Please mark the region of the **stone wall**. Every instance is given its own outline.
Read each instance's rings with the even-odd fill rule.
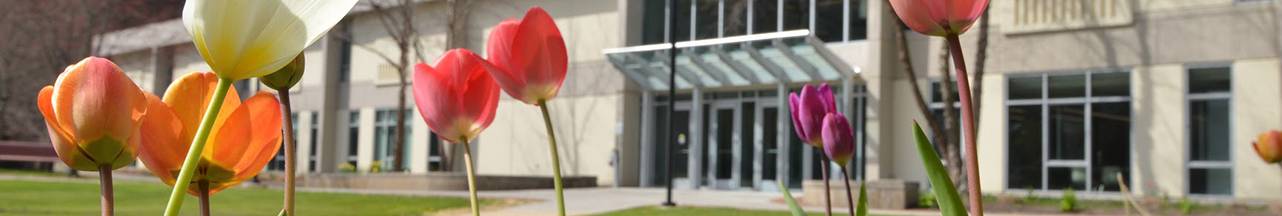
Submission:
[[[868,182],[867,190],[869,206],[872,209],[905,209],[917,206],[919,191],[919,186],[917,182],[898,180],[876,180]],[[801,204],[809,206],[820,206],[824,205],[824,199],[823,195],[824,187],[822,180],[808,180],[803,182],[803,194],[800,200]],[[847,203],[845,186],[839,181],[833,181],[829,191],[833,208],[847,208]],[[862,182],[850,181],[851,190],[853,199],[859,199],[858,188]]]

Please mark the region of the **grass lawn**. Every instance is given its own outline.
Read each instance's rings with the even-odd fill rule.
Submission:
[[[72,181],[58,182],[7,180],[0,180],[0,215],[96,215],[99,211],[99,188],[96,181]],[[453,208],[465,208],[469,205],[466,198],[417,197],[298,192],[297,205],[298,215],[417,215]],[[221,215],[274,215],[279,211],[282,200],[281,190],[258,188],[231,188],[215,194],[211,199],[212,214]],[[117,181],[115,187],[116,215],[154,215],[162,213],[170,191],[168,186],[159,183],[145,182]],[[198,199],[189,195],[184,202],[183,215],[197,215]],[[495,202],[488,200],[482,200],[483,205]]]

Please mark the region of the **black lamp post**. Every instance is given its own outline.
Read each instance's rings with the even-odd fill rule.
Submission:
[[[665,152],[666,180],[666,200],[661,204],[664,206],[675,206],[676,204],[673,200],[673,180],[672,169],[673,171],[672,157],[677,138],[676,131],[673,129],[675,108],[676,81],[676,48],[675,44],[676,38],[675,29],[677,22],[675,18],[676,8],[676,0],[668,0],[667,11],[667,18],[669,22],[668,32],[669,52],[670,61],[669,88],[667,118],[666,129],[671,131],[668,134],[667,151]]]

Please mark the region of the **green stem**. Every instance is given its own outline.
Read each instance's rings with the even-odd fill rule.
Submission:
[[[477,191],[475,168],[474,167],[473,156],[471,152],[471,149],[466,138],[466,137],[460,139],[464,152],[464,156],[466,168],[467,180],[470,198],[471,209],[474,216],[479,216],[479,207]]]
[[[828,177],[829,169],[829,161],[826,155],[820,153],[821,161],[821,175],[823,180],[824,186],[824,191],[825,211],[825,216],[832,216],[831,192],[829,176]],[[817,150],[822,151],[822,148]]]
[[[112,170],[110,165],[103,165],[99,167],[100,186],[101,198],[101,215],[106,216],[110,216],[114,215],[114,198],[112,178]]]
[[[295,216],[295,191],[297,166],[296,161],[296,141],[294,138],[294,129],[292,117],[292,110],[288,90],[278,92],[278,96],[282,104],[281,109],[283,120],[282,125],[284,125],[283,131],[285,150],[285,161],[286,165],[285,170],[286,174],[285,178],[284,201],[283,213],[288,216]]]
[[[227,93],[233,81],[227,78],[219,77],[214,93],[200,125],[187,153],[181,170],[176,180],[165,211],[165,216],[176,216],[181,208],[185,193],[190,184],[203,150]]]
[[[541,109],[547,133],[549,138],[550,152],[552,163],[554,182],[554,187],[556,194],[558,210],[559,210],[559,215],[563,216],[566,215],[564,200],[562,178],[560,168],[558,149],[549,112],[547,106],[546,100],[539,100],[538,105]]]
[[[849,216],[855,216],[856,214],[854,202],[849,181],[850,179],[845,166],[840,165],[843,177],[842,181],[845,185],[849,211]]]

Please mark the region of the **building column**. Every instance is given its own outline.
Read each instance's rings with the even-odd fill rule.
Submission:
[[[702,172],[702,160],[699,159],[705,155],[703,147],[704,143],[703,134],[703,94],[702,90],[696,87],[692,92],[692,99],[689,123],[690,136],[686,139],[690,150],[688,156],[689,166],[687,175],[690,182],[691,188],[698,188],[703,179]],[[673,119],[673,124],[677,119]],[[675,95],[670,96],[675,97]]]
[[[368,171],[373,164],[374,152],[374,143],[376,115],[376,110],[373,108],[360,108],[359,113],[360,117],[359,121],[357,154],[358,158],[356,166],[357,170]]]
[[[158,95],[164,95],[164,93],[173,80],[173,46],[165,46],[163,47],[155,47],[151,49],[151,64],[154,75],[152,81],[152,86],[153,94]]]
[[[899,51],[897,44],[899,38],[895,37],[897,31],[901,31],[896,22],[897,17],[891,12],[890,7],[885,1],[868,1],[868,49],[871,53],[861,75],[865,82],[866,91],[865,104],[867,108],[865,112],[865,121],[866,131],[865,178],[872,180],[894,178],[894,170],[893,157],[894,147],[892,139],[894,133],[893,106],[894,90],[893,74],[898,74],[901,69],[898,60]]]
[[[406,114],[410,120],[407,121],[407,126],[412,126],[411,130],[407,131],[412,133],[411,137],[404,150],[408,152],[409,156],[406,160],[410,163],[407,167],[410,173],[419,174],[428,173],[428,168],[430,140],[430,130],[425,121],[420,120],[421,118],[416,106],[411,105],[410,110]]]
[[[776,179],[784,182],[785,187],[780,190],[787,190],[788,185],[793,181],[800,181],[798,180],[790,179],[790,170],[791,168],[789,146],[790,137],[793,132],[791,129],[792,125],[790,105],[788,99],[788,90],[785,84],[780,83],[776,87],[777,95],[776,100],[779,105],[776,124],[776,137],[777,153],[776,172]]]
[[[658,143],[655,139],[660,139],[669,140],[671,135],[660,138],[655,136],[654,125],[655,113],[653,107],[654,101],[652,92],[643,90],[641,98],[641,110],[640,121],[641,129],[640,144],[641,156],[640,160],[641,165],[640,174],[640,185],[644,187],[656,186],[657,184],[653,181],[653,177],[660,174],[656,174],[655,159],[657,154],[664,154],[664,152],[656,152]]]

